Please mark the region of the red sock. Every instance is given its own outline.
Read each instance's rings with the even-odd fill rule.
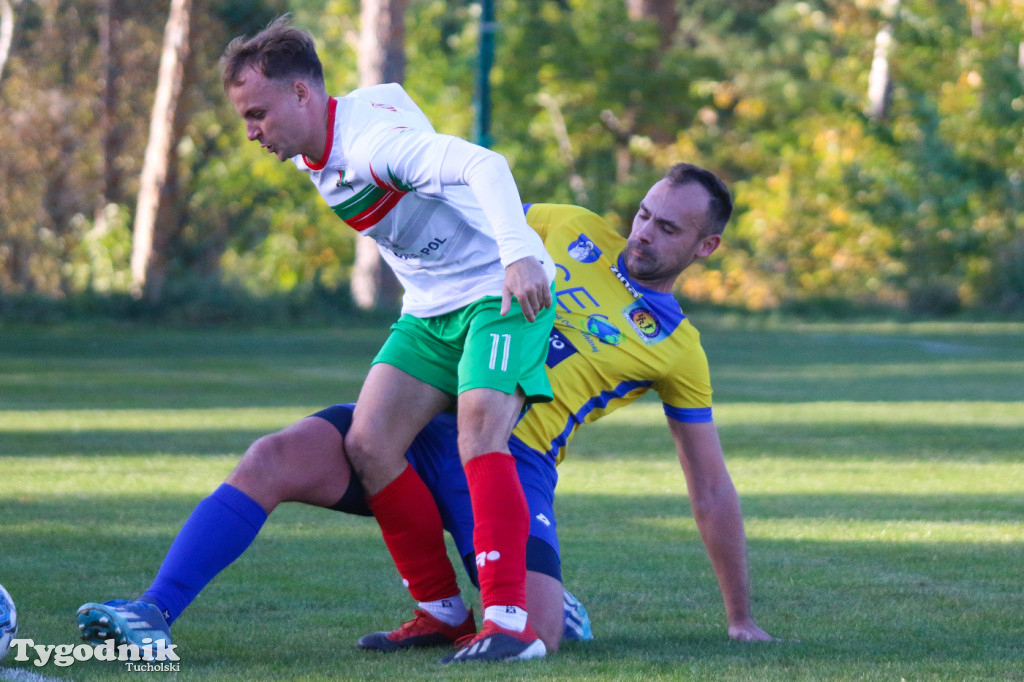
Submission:
[[[433,601],[452,596],[459,593],[455,574],[447,555],[441,518],[432,495],[420,477],[410,465],[398,477],[377,494],[367,500],[381,528],[385,543],[412,597],[418,601]]]
[[[485,609],[493,605],[526,607],[526,543],[529,532],[529,510],[518,476],[514,457],[506,453],[494,452],[473,457],[464,467],[469,487],[475,524],[473,537],[476,554],[482,603]]]

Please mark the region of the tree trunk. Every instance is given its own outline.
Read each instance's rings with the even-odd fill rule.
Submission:
[[[124,137],[117,113],[120,91],[118,82],[122,71],[121,52],[121,21],[118,0],[100,0],[99,15],[99,48],[102,78],[100,126],[101,134],[103,159],[101,204],[120,203],[122,199],[123,185],[123,177],[118,160],[124,148]]]
[[[360,88],[388,82],[403,83],[405,72],[405,58],[404,47],[405,27],[404,16],[409,0],[363,0],[361,9],[358,71],[360,76]],[[354,266],[350,284],[352,299],[356,306],[365,310],[378,309],[381,305],[397,304],[401,294],[401,288],[393,273],[381,257],[376,242],[368,238],[358,237],[356,241]]]
[[[120,20],[116,0],[99,0],[98,15],[98,44],[102,89],[100,100],[100,122],[102,157],[103,161],[101,190],[96,200],[94,215],[93,232],[98,235],[106,234],[110,228],[109,221],[112,212],[107,207],[121,203],[123,192],[123,175],[119,166],[119,158],[124,146],[117,113],[119,94],[118,80],[121,72],[120,52]]]
[[[3,71],[12,46],[14,23],[14,17],[12,0],[0,0],[0,77],[2,77]]]
[[[174,156],[176,114],[183,81],[185,64],[188,56],[191,0],[172,0],[165,32],[148,140],[140,182],[134,227],[131,267],[133,297],[155,303],[160,299],[165,266],[164,254],[154,246],[162,220],[167,214],[167,183],[175,177],[172,167]]]
[[[867,104],[866,113],[869,117],[877,121],[884,120],[888,113],[891,97],[891,91],[892,87],[889,62],[889,55],[893,40],[892,35],[893,27],[892,23],[899,5],[899,0],[884,0],[882,6],[884,22],[876,36],[874,53],[868,80]]]
[[[364,0],[361,4],[359,54],[358,67],[360,79],[360,87],[392,82],[400,83],[404,81],[406,60],[404,50],[405,28],[404,16],[408,5],[408,0]]]
[[[626,5],[629,17],[634,20],[650,20],[655,22],[659,29],[661,46],[665,47],[671,40],[677,28],[680,19],[675,0],[627,0]]]

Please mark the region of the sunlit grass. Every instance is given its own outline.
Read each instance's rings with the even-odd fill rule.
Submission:
[[[778,519],[768,520],[754,519],[747,524],[748,538],[843,542],[940,543],[1024,543],[1024,531],[1019,523],[997,523],[987,524],[955,521],[949,522],[898,520],[879,522],[858,521],[847,519],[830,519],[828,525],[822,525],[821,520],[807,519]],[[912,500],[908,506],[913,506]]]
[[[205,495],[230,472],[243,453],[209,456],[178,454],[171,456],[130,456],[116,457],[94,456],[85,457],[57,456],[22,458],[16,457],[4,458],[5,484],[0,492],[0,500],[23,501],[27,499],[41,500],[53,497],[110,498],[125,499],[134,488],[139,489],[139,496],[175,494]]]
[[[1023,679],[1020,569],[1024,537],[1024,325],[803,325],[757,328],[723,322],[703,330],[716,386],[715,414],[732,477],[741,495],[748,538],[755,618],[784,642],[745,646],[727,640],[720,595],[690,513],[685,486],[658,401],[649,398],[583,430],[560,469],[557,506],[566,584],[587,603],[598,639],[569,647],[544,662],[501,667],[502,679],[780,680],[948,680]],[[22,635],[46,643],[75,643],[74,610],[81,602],[137,595],[151,581],[169,544],[196,503],[222,481],[252,440],[332,403],[353,399],[383,330],[229,331],[21,329],[0,342],[0,582],[12,590],[21,609]],[[175,679],[490,679],[494,670],[437,668],[437,651],[370,657],[352,645],[358,636],[405,619],[411,609],[373,520],[285,504],[271,518],[250,550],[207,588],[174,627],[184,664]],[[0,680],[16,671],[72,680],[107,680],[127,673],[93,662],[60,669],[4,660]]]
[[[0,410],[0,434],[18,432],[46,433],[92,431],[115,431],[129,429],[135,431],[212,431],[251,428],[273,430],[320,409],[321,405],[308,407],[264,408],[141,409],[121,409],[29,410]]]
[[[1015,402],[995,401],[879,401],[868,402],[842,401],[790,402],[784,404],[733,402],[714,406],[715,422],[722,428],[746,424],[825,423],[833,424],[861,424],[867,426],[878,423],[961,425],[972,424],[1007,426],[1024,429],[1024,400]],[[660,405],[649,400],[626,411],[618,411],[604,418],[602,425],[621,424],[663,426],[665,419]],[[1021,389],[1024,398],[1024,385]]]

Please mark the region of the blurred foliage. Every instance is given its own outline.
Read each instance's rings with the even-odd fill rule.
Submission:
[[[505,0],[497,4],[499,29],[492,83],[492,137],[512,166],[525,201],[580,202],[627,230],[636,203],[667,166],[682,159],[713,169],[731,185],[738,206],[719,253],[686,273],[679,292],[692,300],[749,309],[806,308],[821,302],[940,315],[965,310],[1019,316],[1024,310],[1024,63],[1024,5],[1014,0],[902,0],[892,25],[890,109],[881,121],[865,115],[867,83],[878,33],[886,21],[879,0],[679,1],[680,22],[668,27],[629,18],[624,0]],[[0,308],[16,296],[55,300],[126,293],[134,198],[145,142],[167,3],[112,2],[117,26],[117,95],[111,123],[103,120],[104,56],[99,48],[100,0],[25,0],[17,5],[14,44],[0,84]],[[251,296],[344,297],[351,266],[354,235],[324,206],[303,176],[248,142],[220,87],[217,58],[231,36],[255,32],[277,13],[289,11],[318,38],[330,91],[341,95],[357,84],[358,0],[196,0],[193,16],[193,52],[186,89],[187,127],[179,143],[180,227],[167,246],[169,290],[200,294],[218,286]],[[479,5],[465,0],[411,0],[407,16],[407,88],[442,132],[472,137]]]

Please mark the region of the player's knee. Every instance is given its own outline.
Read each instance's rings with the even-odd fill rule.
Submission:
[[[259,438],[250,446],[238,464],[225,481],[258,501],[268,512],[287,498],[290,483],[287,476],[283,473],[286,469],[287,453],[277,433]]]
[[[461,431],[461,425],[458,437],[458,446],[460,455],[465,462],[479,455],[494,452],[508,452],[508,438],[509,434],[502,431]]]
[[[354,471],[360,479],[366,481],[367,476],[373,479],[378,465],[379,455],[379,438],[372,438],[352,428],[345,436],[343,442],[344,451]]]
[[[236,474],[245,484],[258,490],[265,496],[287,500],[294,490],[303,488],[311,478],[319,475],[303,456],[305,449],[297,446],[293,434],[283,431],[263,436],[256,440],[247,450],[236,470]]]
[[[354,464],[364,461],[372,456],[373,445],[372,440],[364,436],[363,433],[353,428],[349,430],[343,439],[343,444],[345,452],[350,462]]]
[[[405,460],[401,458],[401,469],[397,466],[387,466],[390,462],[387,453],[381,451],[380,444],[380,438],[371,438],[352,428],[344,438],[344,451],[355,475],[360,479],[367,491],[371,494],[378,492],[388,483],[395,478],[404,466]]]
[[[458,407],[458,439],[459,449],[464,461],[479,454],[498,451],[507,451],[508,440],[520,412],[522,401],[519,395],[508,395],[492,389],[475,389],[460,396]]]
[[[278,474],[289,467],[289,449],[286,443],[286,438],[282,433],[278,432],[260,437],[250,446],[243,457],[243,461],[249,469],[258,472],[265,472],[269,474]]]

